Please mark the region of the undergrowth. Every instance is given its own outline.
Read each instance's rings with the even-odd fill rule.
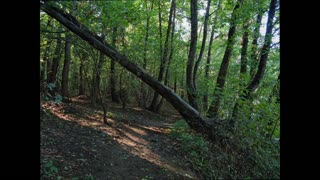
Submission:
[[[180,149],[179,153],[185,157],[185,161],[189,163],[194,171],[203,179],[246,179],[279,179],[280,171],[280,164],[279,160],[280,156],[279,151],[279,146],[269,143],[262,138],[248,136],[242,139],[233,137],[238,142],[236,146],[223,146],[215,144],[206,140],[200,135],[193,132],[184,120],[178,120],[171,128],[170,137],[179,141]]]

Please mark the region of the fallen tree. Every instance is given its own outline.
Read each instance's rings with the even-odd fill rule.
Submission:
[[[123,55],[97,35],[91,31],[85,26],[78,21],[75,17],[67,13],[63,10],[59,8],[55,7],[54,2],[48,2],[44,3],[41,3],[40,8],[50,16],[55,19],[79,37],[87,42],[95,48],[110,58],[118,63],[123,67],[132,73],[140,79],[147,84],[157,92],[171,104],[182,116],[186,121],[190,127],[197,132],[201,133],[213,140],[221,139],[217,134],[217,130],[220,126],[222,121],[215,119],[208,119],[204,117],[200,116],[200,113],[192,107],[185,101],[180,97],[171,89],[155,79],[150,75],[143,69]]]

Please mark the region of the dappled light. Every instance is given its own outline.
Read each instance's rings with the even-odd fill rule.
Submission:
[[[196,178],[193,172],[190,172],[183,169],[175,164],[171,157],[164,157],[163,154],[158,154],[165,148],[170,147],[171,144],[165,144],[170,143],[170,139],[162,137],[170,131],[161,125],[169,126],[164,122],[153,122],[159,126],[152,126],[136,124],[132,125],[124,123],[120,120],[108,118],[108,120],[113,127],[104,124],[100,115],[91,115],[91,112],[96,112],[89,108],[75,104],[73,106],[74,108],[86,113],[77,114],[64,114],[66,107],[49,103],[44,103],[43,106],[44,107],[61,120],[75,123],[81,126],[95,129],[107,135],[106,138],[112,140],[122,148],[128,154],[123,156],[129,156],[138,157],[147,161],[157,166],[165,171],[168,171],[185,178]],[[41,153],[48,154],[57,154],[58,152],[54,149],[51,153],[49,149],[44,149]],[[85,147],[81,147],[85,151],[98,153],[94,148]],[[65,134],[58,132],[53,135],[64,139]],[[154,146],[155,143],[161,143],[161,146]],[[131,111],[130,115],[135,115]],[[150,118],[148,121],[152,121]]]
[[[156,179],[280,179],[280,173],[280,4],[279,0],[246,1],[242,0],[226,1],[220,0],[160,1],[40,1],[40,124],[41,179],[82,179],[86,180],[127,179],[147,180]]]

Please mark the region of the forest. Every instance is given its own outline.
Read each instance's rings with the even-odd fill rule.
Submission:
[[[84,179],[89,180],[122,179],[280,179],[280,0],[160,0],[86,1],[52,1],[40,0],[40,156],[40,179]]]

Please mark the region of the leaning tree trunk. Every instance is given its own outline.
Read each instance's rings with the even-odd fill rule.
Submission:
[[[193,85],[193,81],[192,77],[193,73],[194,61],[196,52],[197,38],[198,21],[197,18],[197,0],[191,0],[190,6],[191,12],[191,38],[189,51],[188,56],[187,68],[186,73],[186,78],[187,94],[189,102],[193,108],[198,109],[198,106],[196,102],[196,91],[194,86]]]
[[[237,10],[239,9],[241,4],[242,4],[243,0],[238,0],[236,5],[234,8],[231,19],[229,33],[228,31],[228,36],[227,45],[223,58],[219,71],[216,84],[214,91],[212,104],[210,106],[208,113],[208,117],[212,118],[217,116],[221,99],[223,93],[224,87],[226,81],[225,80],[228,70],[229,62],[232,54],[233,48],[235,41],[234,35],[236,31],[236,22],[238,18],[238,14]]]
[[[41,4],[41,9],[44,11],[50,16],[54,18],[63,25],[82,39],[86,41],[95,48],[117,62],[126,69],[132,73],[137,77],[143,81],[156,91],[170,103],[183,117],[191,128],[198,132],[203,134],[209,136],[211,140],[215,140],[220,137],[216,133],[219,127],[219,121],[209,121],[205,118],[200,116],[200,113],[192,107],[186,102],[182,99],[171,89],[155,79],[144,70],[135,63],[130,60],[125,56],[119,53],[118,51],[108,44],[103,42],[104,40],[92,32],[85,26],[78,21],[77,21],[75,17],[71,15],[66,13],[62,10],[51,5],[47,3],[43,3],[45,4]]]
[[[251,99],[251,96],[253,92],[257,89],[262,79],[264,74],[269,53],[272,39],[273,20],[275,13],[277,4],[277,0],[271,0],[268,14],[267,27],[266,31],[264,44],[261,51],[262,55],[261,53],[258,69],[258,70],[253,79],[248,85],[240,96],[237,102],[236,103],[232,117],[233,117],[230,122],[230,127],[234,127],[235,123],[235,119],[236,119],[238,115],[238,111],[241,107],[240,102],[239,104],[239,99],[243,99],[246,100]]]

